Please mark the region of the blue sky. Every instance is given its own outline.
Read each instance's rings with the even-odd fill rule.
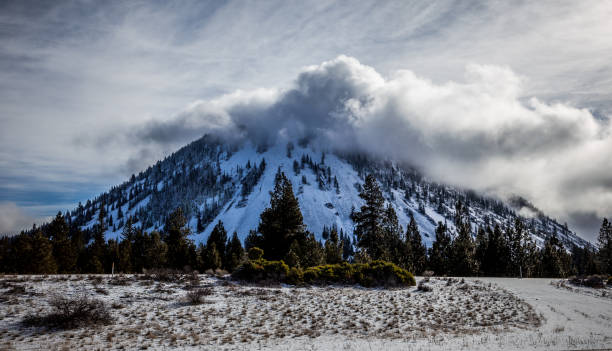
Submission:
[[[569,108],[587,108],[592,118],[605,122],[612,111],[612,40],[612,3],[601,1],[503,1],[362,1],[356,2],[310,1],[141,1],[5,1],[0,4],[0,209],[0,231],[15,230],[92,197],[195,138],[188,132],[164,141],[142,138],[141,128],[155,124],[172,123],[198,104],[238,91],[280,91],[291,88],[305,67],[347,55],[391,82],[399,70],[407,70],[434,87],[444,87],[449,84],[470,85],[469,67],[500,67],[511,72],[508,84],[519,92],[515,100],[525,102],[534,97],[546,104],[559,103]],[[552,215],[577,227],[584,236],[593,236],[601,217],[612,213],[611,181],[603,164],[593,169],[579,163],[568,179],[544,177],[524,187],[511,182],[492,185],[497,193],[504,193],[503,188],[517,190]],[[580,137],[587,142],[566,150],[568,157],[587,159],[602,151],[593,138],[607,146],[606,129],[591,130],[597,137]],[[511,170],[519,159],[546,160],[540,151],[527,156],[522,150],[520,156],[487,158],[478,164],[480,170],[496,161]],[[444,179],[472,187],[467,179]],[[442,165],[431,170],[432,176],[440,176]],[[569,203],[580,194],[588,193],[574,205]],[[559,161],[553,172],[565,173]],[[557,195],[545,197],[542,189]],[[547,190],[547,184],[559,184]]]

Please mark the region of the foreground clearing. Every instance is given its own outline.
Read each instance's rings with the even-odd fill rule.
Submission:
[[[556,288],[546,279],[434,279],[427,284],[433,288],[433,292],[421,292],[414,288],[389,290],[354,287],[265,288],[247,287],[204,275],[197,277],[184,276],[173,282],[156,281],[143,276],[73,276],[25,277],[7,276],[0,278],[0,349],[169,349],[248,349],[309,350],[316,349],[367,350],[384,349],[395,350],[552,349],[599,348],[612,346],[612,301]],[[29,314],[45,315],[49,309],[47,301],[53,295],[78,296],[85,293],[107,302],[115,321],[109,325],[65,331],[23,326],[20,322]],[[207,289],[201,305],[190,305],[185,298],[187,292],[197,287]]]

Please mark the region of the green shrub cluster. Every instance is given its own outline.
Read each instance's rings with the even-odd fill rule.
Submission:
[[[245,261],[232,275],[234,279],[250,282],[270,282],[285,283],[294,285],[309,284],[359,284],[365,287],[377,287],[381,286],[390,287],[415,286],[415,278],[411,273],[390,262],[382,261],[374,261],[370,263],[364,263],[350,264],[345,262],[337,264],[332,264],[310,267],[303,270],[296,267],[289,268],[283,261],[268,261],[263,259]]]
[[[233,278],[244,281],[251,282],[285,282],[290,272],[289,267],[282,261],[269,261],[261,258],[256,260],[248,260],[237,268],[232,275]]]

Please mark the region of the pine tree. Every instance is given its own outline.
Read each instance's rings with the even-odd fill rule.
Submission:
[[[237,268],[243,260],[244,252],[241,242],[236,232],[234,232],[231,239],[226,246],[226,251],[225,255],[226,261],[224,264],[225,269],[231,272]]]
[[[144,268],[159,268],[164,267],[168,264],[169,260],[169,249],[167,244],[163,241],[160,232],[154,231],[149,235],[145,235],[146,242],[144,260]]]
[[[327,240],[329,239],[330,231],[327,226],[325,226],[323,227],[322,238],[323,240]]]
[[[595,258],[595,252],[591,250],[588,246],[582,248],[574,244],[571,249],[572,265],[572,274],[582,276],[599,273]]]
[[[197,215],[197,223],[196,228],[198,233],[200,233],[204,231],[205,229],[204,222],[203,224],[202,217],[198,211]]]
[[[502,276],[506,274],[508,262],[509,261],[508,246],[504,235],[501,230],[500,226],[496,224],[492,231],[488,226],[487,231],[488,241],[487,250],[485,254],[484,271],[487,276]]]
[[[362,190],[359,195],[366,203],[358,211],[354,212],[352,217],[355,224],[355,235],[357,239],[357,246],[372,258],[379,258],[385,256],[383,220],[385,214],[384,201],[379,185],[374,176],[370,174],[366,178]]]
[[[165,225],[165,243],[166,241],[168,251],[167,256],[168,264],[171,268],[178,269],[182,269],[190,264],[190,246],[193,245],[191,241],[188,237],[190,231],[188,227],[186,227],[187,221],[182,210],[179,206],[173,213],[171,213]]]
[[[280,171],[276,173],[274,190],[270,194],[270,206],[261,213],[258,231],[260,238],[253,240],[257,242],[260,248],[264,250],[265,258],[269,260],[280,260],[284,258],[289,251],[289,246],[296,240],[301,247],[307,240],[302,214],[300,210],[298,201],[295,197],[291,183],[286,177],[284,173]]]
[[[69,228],[61,212],[58,213],[53,221],[49,224],[48,229],[49,236],[51,237],[53,249],[53,255],[57,265],[57,270],[59,274],[73,273],[75,272],[78,253],[73,246],[69,236]]]
[[[136,230],[133,225],[133,219],[129,217],[123,229],[121,242],[119,243],[118,250],[117,271],[127,273],[133,271],[132,262],[133,261],[132,254],[132,247],[134,243],[136,235]]]
[[[227,234],[222,222],[218,220],[218,222],[213,229],[210,234],[207,240],[206,246],[209,247],[214,243],[218,254],[222,264],[217,268],[226,268],[222,265],[226,261],[225,252],[226,252]]]
[[[599,251],[598,256],[600,264],[601,271],[608,274],[612,274],[612,223],[609,222],[607,218],[604,218],[602,225],[599,232],[598,241]]]
[[[300,252],[298,252],[299,261],[301,267],[310,267],[319,265],[323,264],[325,259],[325,255],[323,247],[319,241],[317,241],[315,237],[312,233],[306,232],[304,241],[299,245]]]
[[[406,240],[409,241],[409,245],[411,253],[411,257],[413,270],[415,274],[421,274],[425,269],[427,263],[427,259],[426,248],[422,242],[422,238],[415,220],[411,212],[410,214],[410,221],[407,227],[406,234]]]
[[[451,271],[455,276],[470,276],[477,272],[476,260],[475,259],[475,249],[471,234],[471,227],[469,219],[467,207],[463,205],[461,201],[458,201],[456,205],[455,218],[455,227],[458,231],[457,236],[453,241],[451,245],[450,256],[449,260]]]
[[[334,264],[342,262],[342,244],[339,239],[337,227],[333,225],[329,233],[329,239],[325,243],[324,247],[325,251],[325,260],[327,264]]]
[[[51,243],[48,238],[44,236],[41,230],[37,230],[34,235],[31,242],[32,251],[31,264],[32,270],[28,273],[39,274],[53,274],[57,272],[57,266],[53,256],[53,248]]]
[[[12,249],[10,253],[9,261],[12,262],[12,271],[19,273],[28,273],[32,272],[34,268],[34,264],[32,250],[32,236],[23,232],[14,238],[12,245]]]
[[[205,251],[205,255],[203,259],[204,267],[206,269],[210,269],[215,270],[221,267],[222,263],[220,255],[215,242],[211,242],[210,245],[207,245]]]
[[[526,252],[529,241],[523,222],[518,217],[515,221],[514,228],[508,228],[506,238],[507,236],[508,247],[510,262],[510,267],[508,267],[508,273],[513,276],[520,276],[526,267]]]
[[[76,273],[82,273],[86,271],[87,264],[89,251],[85,244],[85,237],[83,232],[78,226],[74,225],[70,229],[71,244],[74,250],[77,257],[75,268]]]
[[[439,221],[435,233],[435,241],[433,242],[429,257],[429,266],[437,275],[447,275],[450,271],[449,263],[451,244],[451,239],[449,234],[447,225]]]
[[[344,261],[348,261],[354,254],[354,252],[353,245],[349,236],[348,235],[344,235],[343,229],[341,228],[340,236],[342,244],[343,249],[342,252],[342,257]]]
[[[245,243],[244,247],[247,251],[250,249],[255,247],[260,248],[263,246],[263,237],[254,230],[250,230],[249,233],[245,239]]]
[[[544,247],[542,254],[542,277],[552,278],[563,277],[567,274],[564,270],[564,249],[561,245],[559,241],[555,231],[555,233],[546,239]]]
[[[478,275],[484,275],[485,273],[484,269],[486,264],[486,255],[488,247],[488,239],[487,235],[485,231],[482,227],[479,227],[476,238],[475,246],[475,259],[478,264]]]
[[[94,242],[88,247],[88,256],[87,271],[91,273],[101,274],[104,273],[104,261],[107,254],[106,249],[106,243],[104,235],[106,230],[105,213],[105,206],[103,202],[100,205],[98,219],[98,223],[94,227]]]

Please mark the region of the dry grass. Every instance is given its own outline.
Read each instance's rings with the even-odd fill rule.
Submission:
[[[233,347],[238,348],[296,338],[340,337],[348,339],[364,338],[368,339],[411,340],[444,336],[473,335],[497,328],[532,328],[539,325],[540,319],[530,306],[504,290],[477,282],[462,282],[458,280],[430,278],[427,284],[434,291],[426,293],[417,292],[416,288],[387,290],[355,287],[266,288],[241,286],[227,281],[195,274],[178,276],[173,272],[155,272],[146,276],[84,277],[80,280],[48,278],[35,282],[27,280],[18,283],[0,280],[0,294],[16,285],[35,292],[57,291],[67,296],[77,296],[84,291],[107,291],[108,295],[99,292],[96,296],[110,306],[109,313],[115,320],[113,324],[93,332],[91,328],[78,325],[77,334],[65,332],[50,334],[43,331],[14,327],[0,336],[0,342],[12,342],[16,348],[27,348],[44,342],[78,348],[96,348],[134,349],[135,345],[159,348],[172,347]],[[30,295],[16,295],[19,304],[13,305],[2,304],[0,313],[11,317],[0,321],[4,329],[28,315],[44,313],[48,310],[44,300]],[[143,285],[135,281],[153,283]]]

